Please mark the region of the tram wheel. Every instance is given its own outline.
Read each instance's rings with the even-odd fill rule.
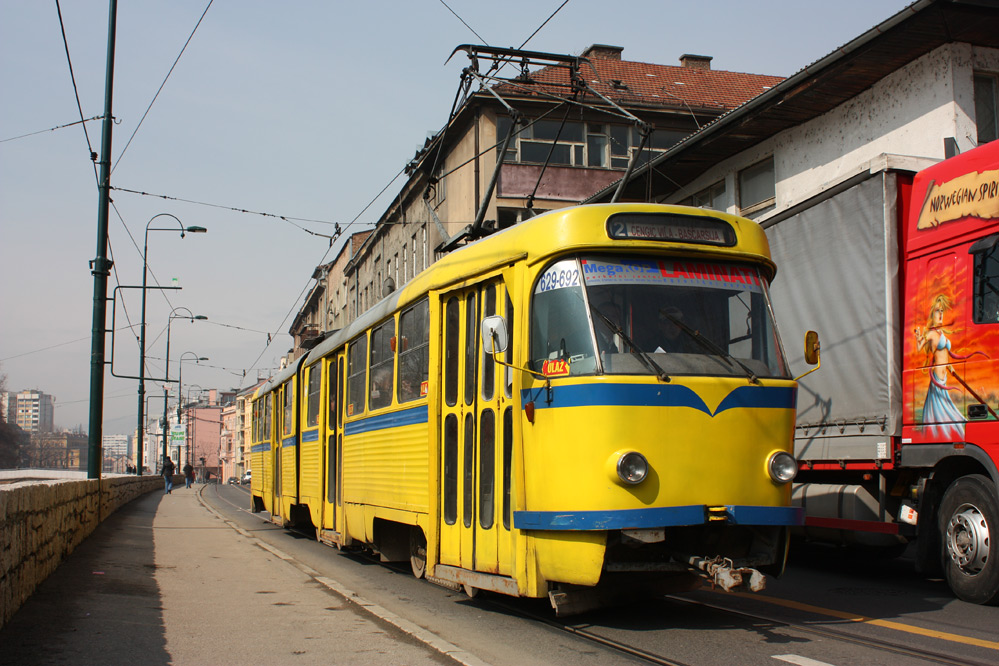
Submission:
[[[478,597],[480,593],[480,589],[463,583],[462,588],[466,596],[471,599]]]
[[[413,527],[410,532],[410,537],[409,541],[410,549],[410,562],[413,575],[418,579],[423,579],[426,569],[426,540],[421,529],[417,527]]]
[[[972,603],[986,605],[999,605],[999,501],[996,494],[996,486],[986,476],[970,475],[958,479],[946,491],[940,506],[938,527],[944,546],[944,574],[950,588],[960,599]]]

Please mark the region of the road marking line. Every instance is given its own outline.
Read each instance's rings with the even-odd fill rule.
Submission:
[[[853,622],[864,623],[918,635],[995,650],[999,650],[999,641],[989,641],[951,633],[928,629],[893,621],[877,619],[851,613],[844,612],[773,597],[755,596],[742,593],[734,593],[740,596],[746,598],[822,615],[834,617]]]
[[[773,655],[772,658],[800,666],[831,666],[833,665],[805,657],[797,655]]]

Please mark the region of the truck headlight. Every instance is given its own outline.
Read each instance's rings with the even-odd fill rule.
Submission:
[[[798,468],[797,462],[793,456],[786,452],[782,451],[772,454],[768,462],[768,471],[770,476],[773,481],[779,484],[785,484],[789,483],[795,478]]]

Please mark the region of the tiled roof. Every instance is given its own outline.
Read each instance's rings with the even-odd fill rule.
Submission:
[[[603,57],[591,57],[588,64],[582,64],[580,74],[590,87],[619,104],[626,106],[657,106],[683,109],[687,108],[720,111],[730,110],[780,83],[784,77],[733,72],[686,66],[671,66],[629,61]],[[546,67],[530,73],[534,84],[504,83],[497,86],[497,91],[516,96],[534,96],[541,92],[563,96],[569,95],[569,75],[567,69],[559,67]]]

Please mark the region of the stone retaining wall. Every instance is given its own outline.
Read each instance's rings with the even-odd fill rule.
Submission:
[[[98,524],[126,503],[153,490],[163,490],[163,479],[158,476],[131,476],[86,480],[38,480],[0,486],[0,628],[6,623],[33,592],[85,538],[91,534]]]

